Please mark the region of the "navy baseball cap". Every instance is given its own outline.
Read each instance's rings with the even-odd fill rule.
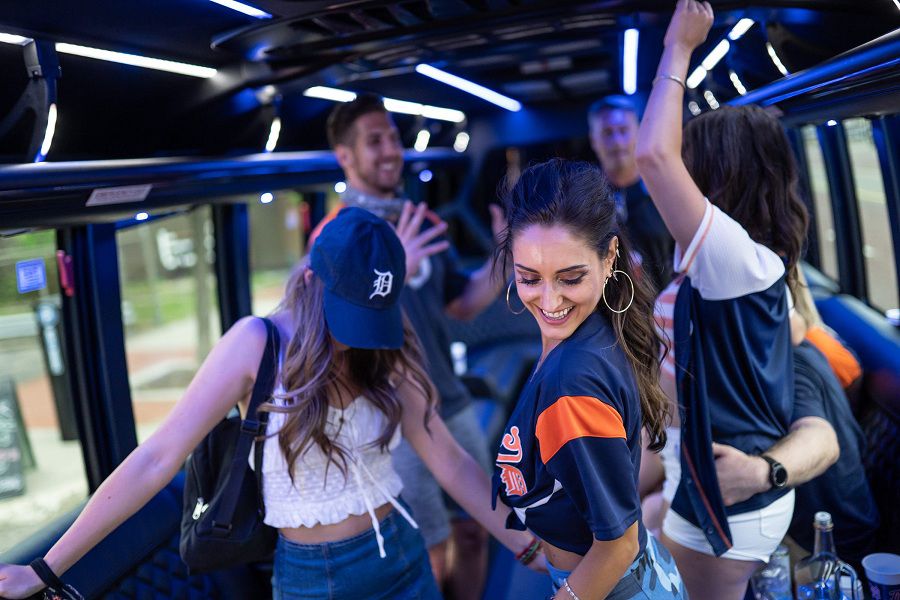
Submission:
[[[398,303],[406,275],[406,260],[404,248],[390,225],[384,220],[361,208],[349,207],[341,210],[335,218],[324,227],[314,243],[311,254],[311,269],[324,282],[324,309],[326,322],[334,338],[349,347],[367,349],[400,349],[403,345],[404,337],[401,308]]]

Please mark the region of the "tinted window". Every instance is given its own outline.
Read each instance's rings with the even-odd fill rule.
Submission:
[[[0,239],[0,553],[10,549],[59,516],[75,508],[86,498],[88,489],[82,454],[74,422],[74,414],[67,390],[68,365],[63,354],[59,309],[60,299],[55,253],[55,232],[47,231]]]
[[[871,124],[869,119],[859,118],[844,121],[857,198],[859,205],[860,224],[863,241],[863,255],[866,263],[867,289],[869,300],[875,306],[883,310],[900,306],[895,267],[895,254],[892,242],[882,175],[873,138]]]
[[[139,442],[147,438],[180,398],[200,364],[221,334],[214,274],[214,239],[209,206],[192,211],[123,230],[117,234],[122,295],[122,309],[130,384]]]
[[[833,214],[826,172],[822,153],[814,126],[807,126],[802,129],[804,146],[806,153],[812,203],[815,213],[819,245],[820,267],[823,272],[834,280],[838,280],[838,271],[836,249],[836,238],[833,221]]]

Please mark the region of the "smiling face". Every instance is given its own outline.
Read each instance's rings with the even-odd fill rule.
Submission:
[[[403,150],[398,130],[390,116],[385,112],[377,111],[361,115],[353,124],[352,137],[346,144],[336,144],[335,149],[336,156],[347,177],[348,183],[359,191],[376,196],[393,197],[401,180],[403,164]]]
[[[611,272],[618,240],[614,237],[610,242],[606,257],[601,258],[586,241],[561,225],[530,225],[517,234],[512,241],[512,251],[518,296],[537,321],[541,331],[543,350],[542,357],[573,333],[595,309],[601,300],[604,283]]]

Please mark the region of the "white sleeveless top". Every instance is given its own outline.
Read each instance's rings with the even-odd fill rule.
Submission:
[[[393,466],[390,452],[400,444],[401,436],[399,425],[385,451],[375,442],[386,426],[387,416],[361,395],[344,409],[329,406],[325,433],[345,450],[347,458],[346,478],[335,463],[329,464],[321,448],[314,443],[297,460],[292,484],[286,460],[279,446],[278,437],[287,415],[279,413],[269,413],[268,423],[262,463],[265,523],[276,528],[309,527],[339,523],[352,515],[369,514],[376,534],[380,557],[385,558],[384,542],[374,509],[388,502],[416,529],[417,525],[397,499],[402,488],[401,481]],[[253,468],[253,452],[248,460]]]

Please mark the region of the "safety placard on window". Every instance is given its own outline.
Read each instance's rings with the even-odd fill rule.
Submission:
[[[46,288],[47,282],[45,264],[43,258],[39,258],[16,262],[16,279],[18,292],[21,294],[40,290]]]

